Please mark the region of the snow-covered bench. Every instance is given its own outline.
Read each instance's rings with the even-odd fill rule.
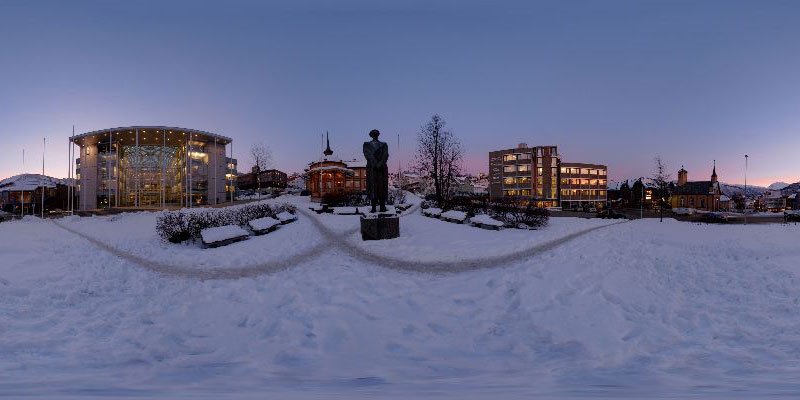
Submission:
[[[425,216],[434,218],[438,218],[442,215],[442,210],[438,208],[428,208],[422,210],[422,214]]]
[[[475,226],[483,229],[494,230],[498,230],[502,228],[504,224],[502,221],[496,220],[485,214],[481,214],[471,218],[470,223]]]
[[[227,225],[225,226],[215,227],[204,229],[201,232],[202,241],[205,246],[212,248],[226,245],[243,240],[248,238],[249,234],[246,230],[237,225]]]
[[[281,223],[281,221],[275,218],[269,217],[265,217],[250,221],[249,225],[253,232],[257,235],[262,235],[274,231]]]
[[[457,223],[464,223],[467,219],[467,213],[460,211],[451,210],[441,213],[440,219],[450,222]]]
[[[276,215],[276,217],[280,222],[282,224],[287,224],[296,220],[297,220],[297,216],[288,212],[287,210]]]

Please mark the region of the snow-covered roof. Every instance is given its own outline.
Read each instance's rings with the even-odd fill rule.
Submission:
[[[307,172],[311,173],[313,172],[334,171],[341,171],[350,174],[354,172],[352,169],[342,167],[333,165],[329,165],[331,166],[325,166],[312,168]]]
[[[367,164],[366,160],[362,160],[354,159],[356,160],[344,161],[350,169],[351,168],[366,168]]]
[[[57,184],[66,184],[65,180],[55,178],[39,174],[20,174],[0,181],[0,192],[15,191],[33,191],[40,187],[44,186],[48,188],[55,188]]]
[[[720,197],[720,201],[724,202],[726,201],[730,201],[730,198],[729,197],[725,195],[721,195]]]

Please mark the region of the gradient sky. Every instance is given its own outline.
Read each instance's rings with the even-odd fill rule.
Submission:
[[[166,125],[208,130],[232,137],[241,171],[251,165],[246,149],[259,140],[272,148],[276,168],[298,172],[319,154],[319,134],[329,130],[335,156],[356,156],[370,129],[379,128],[390,145],[391,165],[411,163],[417,129],[434,113],[440,113],[463,143],[470,172],[488,171],[488,151],[513,147],[518,143],[558,145],[564,161],[606,163],[612,179],[652,175],[654,154],[661,154],[672,173],[685,164],[691,180],[708,179],[713,158],[722,182],[743,182],[745,152],[751,156],[747,183],[766,185],[775,181],[800,182],[800,0],[692,1],[360,1],[50,1],[0,0],[0,178],[21,172],[21,149],[29,153],[25,169],[33,173],[41,170],[41,137],[48,137],[47,174],[65,177],[67,168],[67,139],[74,123],[77,132],[128,125]]]

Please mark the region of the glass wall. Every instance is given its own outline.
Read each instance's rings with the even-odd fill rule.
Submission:
[[[235,176],[235,160],[227,158],[225,147],[230,143],[229,139],[219,138],[215,141],[214,136],[173,128],[161,129],[140,127],[110,130],[86,136],[75,142],[82,146],[97,146],[96,182],[97,208],[124,207],[158,208],[162,206],[180,206],[208,204],[209,189],[216,189],[213,179],[219,179],[218,184],[221,194],[231,190],[229,179]],[[220,163],[221,169],[228,167],[216,177],[214,173],[215,162]],[[94,186],[94,176],[89,175],[87,181]],[[94,164],[92,159],[85,164]]]

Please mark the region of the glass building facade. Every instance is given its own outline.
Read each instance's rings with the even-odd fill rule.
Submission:
[[[232,154],[233,147],[231,138],[208,132],[174,127],[144,127],[140,126],[101,130],[74,136],[69,140],[80,148],[77,171],[79,208],[85,210],[120,207],[147,208],[181,207],[219,204],[232,200],[235,186],[236,166]]]

